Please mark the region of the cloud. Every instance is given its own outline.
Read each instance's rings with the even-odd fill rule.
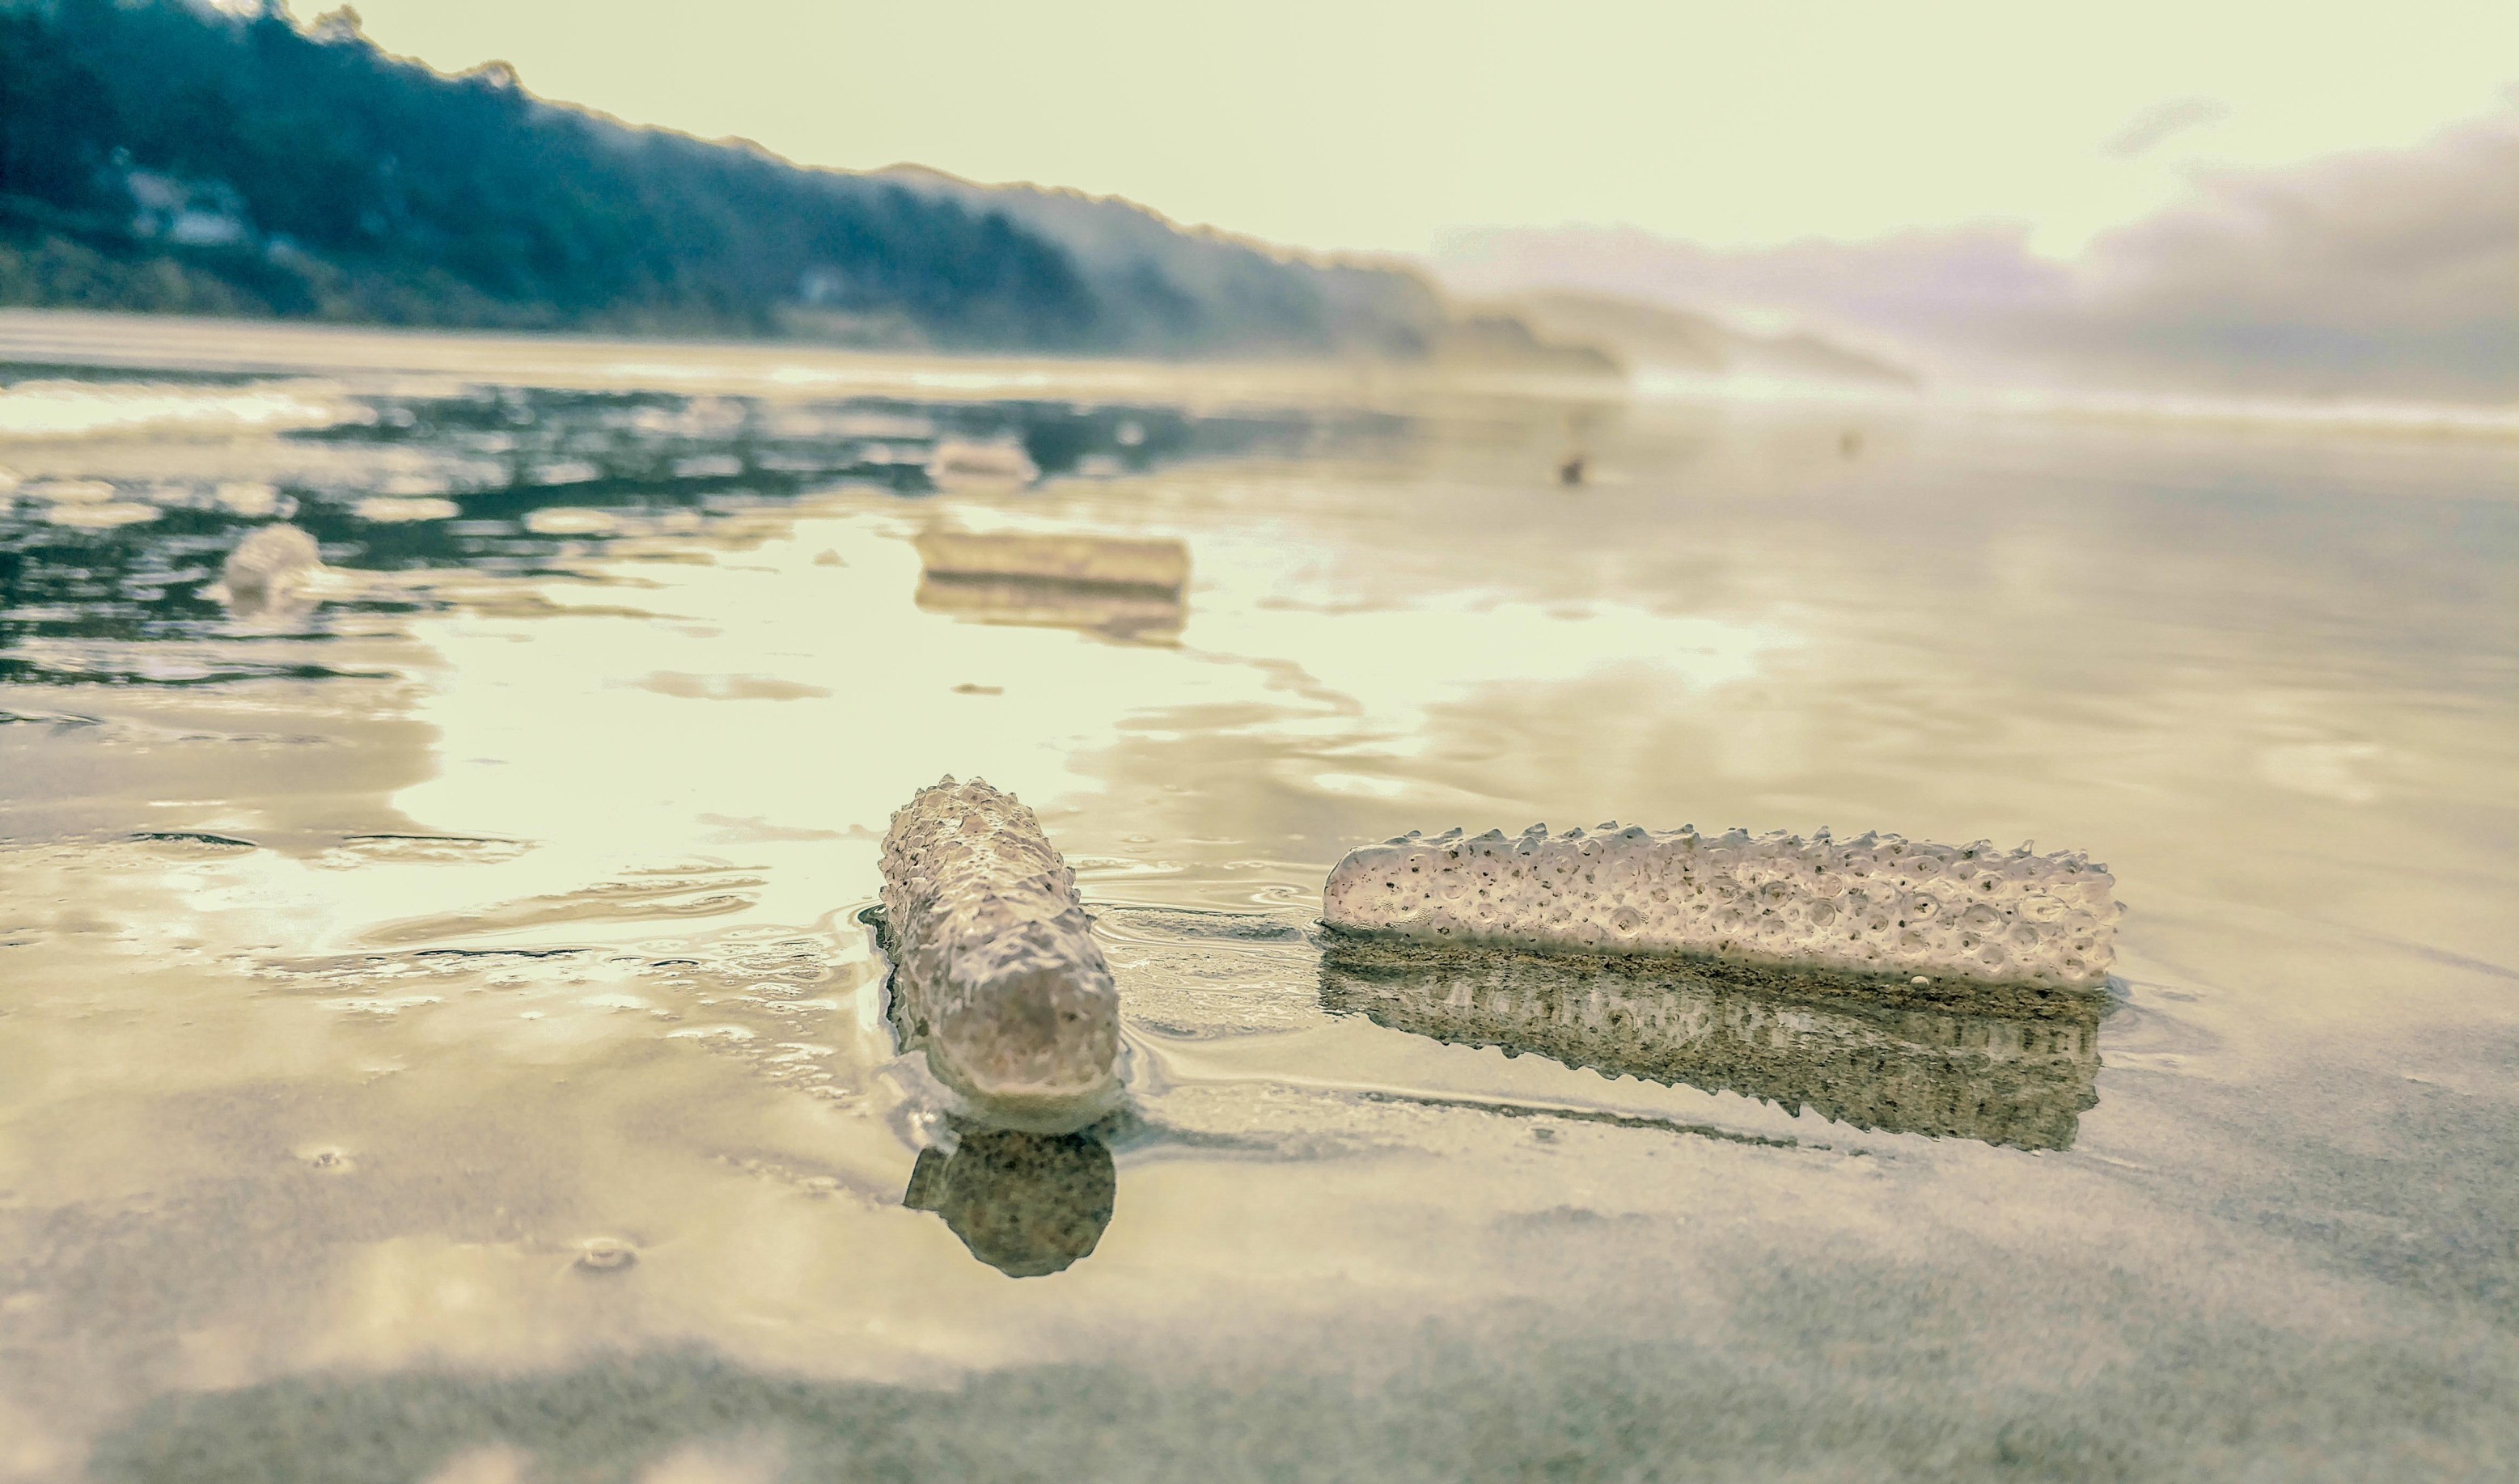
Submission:
[[[2222,121],[2232,115],[2232,107],[2219,99],[2203,96],[2190,96],[2167,100],[2142,110],[2115,135],[2101,145],[2101,153],[2130,159],[2146,153],[2175,134]]]
[[[1787,315],[1839,332],[1870,332],[1927,364],[2032,369],[2055,378],[2118,386],[2393,396],[2519,397],[2519,107],[2453,126],[2413,147],[2330,155],[2288,166],[2197,174],[2178,202],[2099,237],[2077,260],[2039,258],[2019,226],[1985,224],[1921,231],[1855,243],[1809,241],[1746,251],[1719,251],[1621,228],[1463,234],[1442,247],[1442,276],[1474,292],[1555,286],[1619,293],[1692,309]]]
[[[2414,148],[2333,155],[2287,168],[2211,173],[2198,179],[2187,200],[2097,239],[2077,268],[2077,292],[2064,326],[2089,349],[2259,371],[2294,384],[2395,380],[2417,392],[2455,386],[2519,393],[2519,109],[2451,128]]]

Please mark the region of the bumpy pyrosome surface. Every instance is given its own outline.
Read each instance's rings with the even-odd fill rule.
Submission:
[[[1552,836],[1536,825],[1520,837],[1413,834],[1351,851],[1333,869],[1325,893],[1325,921],[1331,929],[1427,941],[1593,953],[1701,954],[1747,961],[2062,986],[2095,985],[2108,973],[2117,911],[2109,873],[2079,854],[1935,845],[1872,834],[1845,841],[1778,834],[1657,832],[1613,824]]]
[[[1074,877],[1027,807],[979,780],[957,785],[950,776],[918,794],[894,815],[884,844],[882,897],[894,966],[895,1019],[924,1049],[938,1077],[996,1112],[1044,1116],[1095,1111],[1117,1094],[1118,1000],[1110,971],[1076,895]]]

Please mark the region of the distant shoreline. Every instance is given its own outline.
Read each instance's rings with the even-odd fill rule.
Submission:
[[[1207,407],[1402,407],[1448,395],[1496,395],[1591,407],[1761,409],[1858,423],[1883,418],[1949,417],[2237,436],[2447,441],[2479,446],[2519,443],[2519,406],[2237,396],[1942,384],[1929,389],[1661,374],[1589,375],[1352,358],[1168,359],[982,351],[874,350],[772,338],[635,337],[569,331],[536,332],[0,307],[0,365],[249,376],[348,374],[495,376],[595,391],[680,384],[693,395],[1112,401],[1176,399]],[[659,363],[655,351],[689,361],[685,366]]]
[[[981,400],[1141,393],[1171,398],[1202,392],[1223,400],[1344,404],[1419,391],[1471,390],[1590,401],[1629,395],[1624,375],[1540,372],[1353,357],[1158,358],[983,350],[869,349],[793,339],[636,336],[155,314],[56,308],[0,307],[0,364],[257,375],[301,375],[342,372],[520,376],[543,384],[603,389],[684,380],[696,393],[806,396],[962,395]],[[654,349],[702,354],[711,365],[674,369],[639,355]]]

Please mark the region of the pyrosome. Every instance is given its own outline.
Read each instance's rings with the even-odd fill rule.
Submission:
[[[323,566],[317,544],[307,532],[289,524],[271,524],[254,529],[229,553],[222,570],[222,580],[232,601],[249,605],[276,597],[321,571]]]
[[[2109,971],[2117,907],[2108,871],[2079,853],[1935,845],[1871,833],[1849,840],[1783,834],[1658,832],[1613,823],[1552,836],[1539,824],[1519,836],[1408,835],[1352,851],[1332,871],[1325,892],[1324,923],[1333,930],[1429,942],[1582,953],[1701,955],[1750,962],[2070,987],[2096,985]]]
[[[1077,895],[1073,875],[1028,807],[980,780],[958,785],[950,776],[919,793],[893,816],[882,852],[884,931],[893,961],[894,1018],[907,1039],[923,1045],[931,1070],[988,1113],[1039,1126],[1081,1122],[1105,1112],[1118,1093],[1119,999],[1109,969]]]
[[[1189,569],[1188,547],[1178,540],[1123,539],[1078,534],[978,533],[933,530],[918,535],[915,544],[926,577],[964,580],[1009,580],[1104,588],[1143,589],[1177,594],[1186,583]]]

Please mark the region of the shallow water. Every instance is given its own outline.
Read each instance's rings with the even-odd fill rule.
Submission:
[[[509,342],[0,315],[0,1478],[435,1480],[862,1478],[2453,1478],[2519,1469],[2519,443],[1967,416],[1923,405],[1625,405],[1314,373],[894,362],[758,348]],[[1613,819],[2086,848],[2117,875],[2118,976],[2089,1012],[1990,1003],[1879,1004],[1524,962],[1473,970],[1342,962],[1315,932],[1322,876],[1347,847],[1406,830]],[[1081,1137],[1017,1136],[961,1121],[894,1044],[862,911],[889,811],[944,772],[1018,790],[1076,866],[1123,989],[1130,1106]],[[227,548],[287,511],[335,570],[306,601],[237,613],[208,595]],[[1025,443],[1040,482],[937,488],[923,470],[940,441]],[[1014,550],[1035,572],[923,571],[922,535],[1042,537],[924,548]],[[1062,580],[1059,563],[1169,561],[1179,543],[1185,589]]]

